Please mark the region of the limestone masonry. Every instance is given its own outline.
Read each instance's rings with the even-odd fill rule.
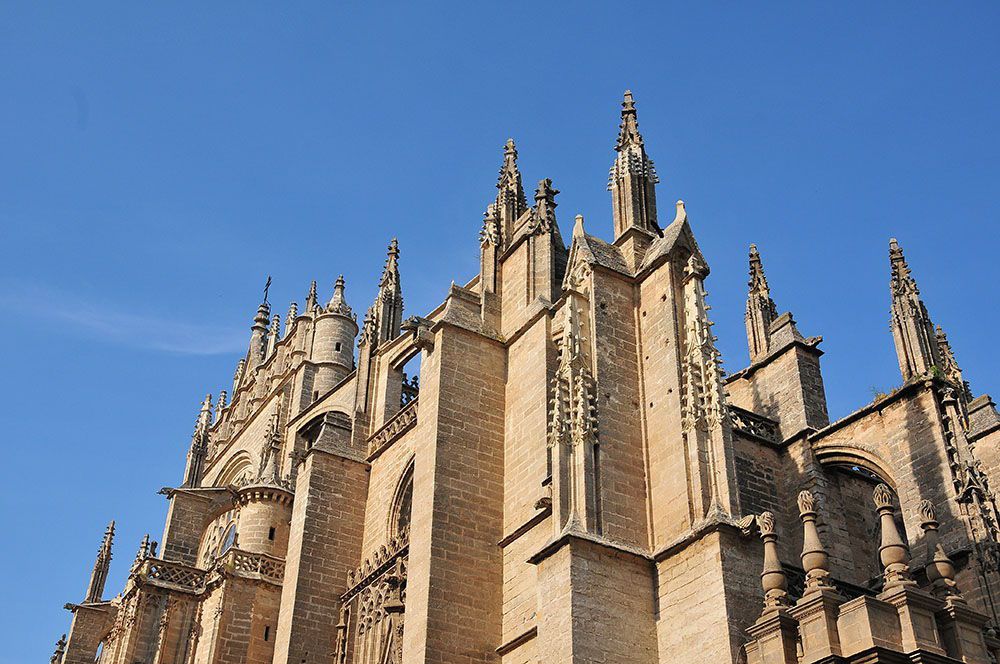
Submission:
[[[891,324],[903,386],[831,424],[820,369],[820,338],[801,335],[790,313],[778,313],[756,247],[750,246],[746,321],[750,366],[724,376],[706,304],[707,266],[680,200],[671,220],[657,211],[656,173],[639,134],[633,97],[626,91],[608,187],[612,195],[613,243],[590,236],[577,216],[568,249],[556,222],[556,188],[541,179],[529,206],[512,140],[504,148],[497,190],[481,228],[481,272],[428,314],[403,318],[399,247],[391,242],[377,297],[358,323],[339,277],[327,302],[313,285],[301,309],[293,302],[283,320],[264,297],[253,320],[248,348],[230,387],[202,402],[180,485],[162,490],[170,504],[160,544],[143,538],[122,592],[104,599],[114,531],[109,525],[84,596],[71,605],[71,631],[59,641],[52,663],[149,664],[630,663],[995,662],[1000,646],[995,630],[1000,604],[1000,532],[992,483],[1000,480],[1000,418],[989,396],[972,393],[940,327],[934,327],[898,242],[889,242]]]

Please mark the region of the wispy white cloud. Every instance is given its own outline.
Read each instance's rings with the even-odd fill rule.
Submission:
[[[189,355],[211,355],[237,352],[244,349],[247,339],[246,333],[236,326],[223,326],[208,324],[193,324],[163,314],[130,312],[112,304],[81,300],[79,296],[36,285],[5,281],[0,283],[0,304],[14,310],[18,315],[45,322],[67,325],[96,339],[109,343],[162,352]]]

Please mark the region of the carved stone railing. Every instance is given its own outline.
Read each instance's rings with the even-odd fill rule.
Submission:
[[[771,419],[735,406],[728,405],[729,412],[734,429],[751,437],[774,444],[781,443],[778,423]]]
[[[265,554],[248,552],[230,547],[216,562],[217,569],[239,577],[265,581],[275,584],[282,584],[285,568],[285,560]]]
[[[401,388],[401,407],[405,407],[410,403],[418,398],[419,392],[419,374],[415,374],[408,380],[404,373]]]
[[[189,593],[198,594],[204,589],[207,571],[201,569],[175,562],[152,558],[148,558],[139,566],[138,575],[143,582],[169,589]]]
[[[418,399],[410,402],[370,437],[368,441],[368,456],[370,460],[380,454],[396,440],[417,423],[417,411]]]
[[[367,559],[356,569],[348,573],[347,583],[348,589],[341,598],[346,603],[372,582],[380,577],[393,566],[396,560],[407,555],[409,543],[409,530],[406,529],[383,546],[373,555]]]

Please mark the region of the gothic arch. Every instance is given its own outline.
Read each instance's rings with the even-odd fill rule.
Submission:
[[[857,467],[867,471],[890,486],[895,491],[897,484],[894,476],[889,470],[889,466],[875,450],[859,446],[839,444],[826,444],[821,443],[813,447],[819,463],[825,467]]]
[[[388,522],[388,536],[390,540],[409,528],[413,497],[414,458],[412,456],[406,464],[394,490]]]
[[[243,477],[248,473],[252,471],[253,465],[249,453],[245,451],[240,451],[230,458],[214,483],[216,487],[226,487],[232,485],[238,484]]]

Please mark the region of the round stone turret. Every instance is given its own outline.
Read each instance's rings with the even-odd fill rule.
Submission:
[[[323,394],[354,370],[354,343],[359,330],[354,313],[344,298],[345,282],[342,274],[336,281],[332,298],[326,306],[320,310],[314,321],[314,330],[311,359],[317,366],[314,387],[315,394]]]

